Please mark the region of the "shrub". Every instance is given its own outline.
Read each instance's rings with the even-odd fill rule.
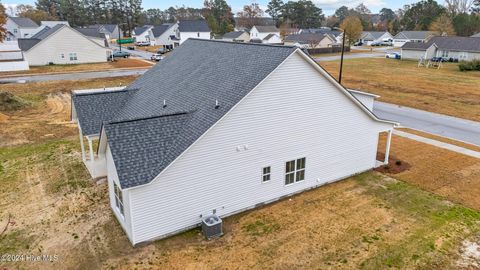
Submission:
[[[459,65],[459,70],[462,71],[480,71],[480,59],[475,59],[471,61],[461,61]]]
[[[402,164],[401,160],[398,160],[394,163],[398,166],[402,165]]]

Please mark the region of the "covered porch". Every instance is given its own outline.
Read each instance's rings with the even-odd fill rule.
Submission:
[[[95,149],[99,149],[98,148],[99,135],[91,135],[83,136],[81,129],[80,127],[79,129],[80,144],[81,148],[82,160],[91,176],[94,179],[98,179],[103,178],[107,176],[106,160],[104,155],[99,155]]]

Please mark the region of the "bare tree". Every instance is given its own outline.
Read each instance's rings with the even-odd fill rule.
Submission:
[[[264,12],[260,7],[258,3],[252,3],[252,4],[244,6],[242,11],[241,11],[237,13],[238,21],[239,25],[245,27],[250,28],[254,26],[255,25],[259,25],[261,21],[261,19],[264,15]]]
[[[458,14],[465,13],[469,12],[472,7],[474,0],[445,0],[445,5],[448,11],[451,16],[454,16]]]

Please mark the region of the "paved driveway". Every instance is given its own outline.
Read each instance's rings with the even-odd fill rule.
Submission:
[[[133,55],[140,57],[147,60],[150,60],[153,53],[142,50],[128,50],[126,47],[122,46],[122,51],[126,51],[132,54]],[[118,46],[114,46],[113,49],[115,50],[119,50],[119,48]]]
[[[382,102],[375,102],[373,111],[378,117],[398,122],[403,126],[454,139],[466,142],[480,146],[480,122],[477,122],[449,116],[429,112]]]

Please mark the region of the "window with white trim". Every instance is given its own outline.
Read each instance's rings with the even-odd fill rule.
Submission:
[[[73,61],[78,60],[77,55],[77,53],[69,53],[69,57],[70,61]]]
[[[299,158],[299,159],[288,161],[286,162],[285,173],[285,185],[288,185],[296,182],[303,181],[305,178],[305,172],[306,158]]]
[[[115,203],[116,206],[118,211],[119,211],[123,218],[124,214],[124,210],[123,199],[122,191],[114,181],[113,183],[114,187]]]
[[[442,51],[442,57],[449,57],[449,51]]]
[[[271,167],[270,166],[262,168],[262,182],[267,182],[271,180]]]

